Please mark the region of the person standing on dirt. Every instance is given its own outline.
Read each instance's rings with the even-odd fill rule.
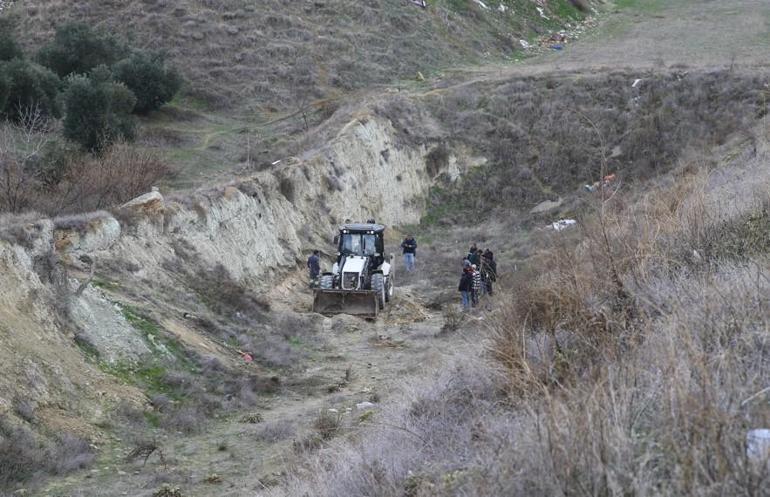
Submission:
[[[310,284],[310,288],[314,288],[318,283],[318,278],[320,274],[320,254],[319,250],[314,250],[312,254],[307,261],[307,266],[309,273]]]
[[[458,289],[460,291],[463,310],[466,311],[470,310],[471,306],[471,294],[473,286],[473,276],[471,267],[466,267],[463,271],[460,281]]]
[[[496,262],[494,260],[494,254],[487,248],[482,257],[482,277],[484,284],[486,294],[493,295],[493,284],[496,280],[497,270]]]
[[[468,260],[472,263],[470,264],[475,265],[480,268],[481,262],[481,255],[482,251],[478,249],[474,250],[472,247],[470,254],[469,252]]]
[[[415,239],[411,234],[405,238],[401,244],[401,248],[402,248],[405,267],[407,272],[412,272],[415,267],[415,263],[417,243]]]
[[[476,245],[477,244],[473,243],[470,248],[468,253],[466,257],[467,260],[470,260],[475,253],[476,255],[477,250],[478,250]]]
[[[472,307],[476,307],[478,305],[481,288],[481,273],[476,265],[472,263],[471,269],[472,279],[473,277],[472,286],[471,299],[472,303]]]

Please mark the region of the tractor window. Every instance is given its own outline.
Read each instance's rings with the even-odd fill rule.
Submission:
[[[376,242],[376,237],[372,233],[367,235],[362,235],[364,243],[364,255],[371,256],[377,253]]]
[[[342,248],[341,253],[349,255],[362,255],[362,244],[361,235],[357,234],[343,234],[342,237]]]
[[[341,252],[347,255],[372,256],[379,252],[377,245],[377,237],[373,234],[343,234],[341,241]]]

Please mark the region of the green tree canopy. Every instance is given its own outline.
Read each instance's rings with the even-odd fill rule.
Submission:
[[[157,109],[171,100],[181,87],[182,81],[178,72],[173,68],[166,65],[163,55],[144,52],[135,52],[129,57],[117,63],[113,68],[115,79],[125,84],[137,97],[135,112],[144,114]]]
[[[72,74],[85,74],[100,65],[110,66],[127,55],[128,50],[124,43],[111,34],[95,30],[86,24],[74,22],[65,24],[57,28],[54,39],[39,50],[38,57],[40,63],[49,68],[62,77]]]
[[[21,49],[13,36],[13,28],[9,19],[0,19],[0,61],[9,61],[16,58],[23,58],[23,53]]]
[[[0,108],[0,114],[11,120],[17,120],[25,109],[34,107],[45,117],[60,117],[60,111],[57,96],[61,81],[53,72],[33,62],[17,58],[6,62],[0,62],[0,74],[4,75],[9,84],[5,105]]]
[[[0,114],[2,114],[4,109],[5,109],[10,91],[11,83],[10,78],[5,74],[1,72],[2,69],[2,65],[0,65]]]
[[[66,111],[63,127],[65,137],[77,143],[87,151],[98,152],[118,139],[132,140],[135,135],[136,122],[131,114],[136,103],[136,96],[122,84],[112,81],[109,69],[104,66],[98,66],[90,76],[74,75],[68,78],[68,85],[63,96]]]

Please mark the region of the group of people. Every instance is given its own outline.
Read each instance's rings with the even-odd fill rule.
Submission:
[[[497,278],[497,267],[493,252],[488,249],[484,250],[478,249],[475,243],[470,247],[469,252],[463,261],[463,270],[458,289],[461,294],[461,299],[463,310],[467,311],[478,305],[481,296],[485,294],[493,295],[493,284]]]
[[[484,250],[478,248],[475,243],[470,248],[468,253],[463,259],[463,268],[458,290],[460,291],[463,310],[467,311],[479,304],[482,295],[493,295],[493,285],[497,279],[497,265],[492,251],[488,249]],[[415,269],[415,263],[417,243],[414,237],[410,235],[404,238],[400,246],[402,250],[405,270],[412,273]],[[319,250],[314,250],[307,262],[311,287],[317,286],[320,272],[320,265]]]

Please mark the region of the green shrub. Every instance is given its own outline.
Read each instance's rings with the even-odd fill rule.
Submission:
[[[113,68],[114,76],[116,80],[123,83],[133,92],[137,99],[135,112],[142,114],[158,109],[163,105],[171,100],[180,89],[182,81],[178,72],[173,68],[166,65],[163,55],[143,52],[136,52],[129,57],[117,63]]]
[[[12,35],[13,29],[12,31],[11,23],[7,20],[0,20],[0,61],[9,61],[16,58],[23,58],[23,52]]]
[[[2,114],[6,106],[10,92],[11,86],[11,81],[9,77],[5,74],[0,72],[0,114]]]
[[[0,114],[11,120],[17,120],[24,109],[36,107],[44,117],[60,117],[60,110],[57,101],[57,95],[61,80],[51,71],[35,63],[20,59],[16,59],[7,62],[0,62],[0,74],[4,75],[9,85],[4,105],[0,110]],[[2,103],[2,92],[0,88],[0,103]]]
[[[38,57],[40,63],[49,68],[62,77],[72,74],[84,74],[101,65],[110,66],[125,56],[128,51],[125,44],[110,34],[94,30],[86,24],[80,23],[68,23],[58,28],[53,40],[39,50]]]
[[[69,77],[68,86],[63,96],[66,112],[63,128],[65,137],[77,143],[86,150],[97,152],[118,139],[130,140],[134,139],[136,123],[131,114],[136,103],[136,98],[124,85],[111,80],[111,74],[105,66],[99,66],[90,76],[74,75]]]

